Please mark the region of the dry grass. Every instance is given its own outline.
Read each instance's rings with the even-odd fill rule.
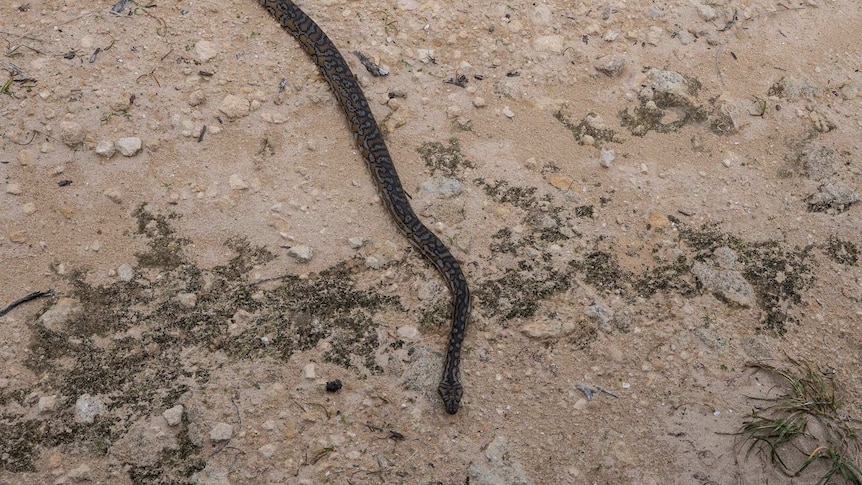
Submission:
[[[862,485],[862,471],[858,465],[859,451],[859,430],[851,425],[851,419],[841,412],[844,403],[840,385],[834,377],[812,369],[810,365],[790,358],[789,370],[762,363],[754,363],[749,366],[778,378],[781,393],[778,397],[752,398],[766,405],[756,405],[738,433],[750,444],[746,454],[756,451],[769,457],[771,463],[787,476],[798,477],[813,464],[811,471],[822,472],[815,484],[842,483]]]

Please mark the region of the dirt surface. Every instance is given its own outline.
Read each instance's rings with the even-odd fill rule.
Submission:
[[[463,364],[465,397],[458,415],[446,415],[436,391],[448,329],[450,295],[443,281],[397,231],[385,213],[338,107],[312,62],[255,1],[192,1],[131,5],[115,16],[106,2],[18,1],[0,6],[4,76],[0,149],[0,249],[2,306],[33,291],[54,289],[54,296],[21,304],[0,319],[0,483],[175,483],[712,484],[813,483],[827,470],[819,461],[791,480],[735,433],[780,383],[747,363],[803,361],[843,388],[842,419],[857,428],[862,411],[862,270],[858,260],[862,223],[858,194],[862,180],[862,55],[859,50],[862,16],[856,0],[454,2],[414,0],[325,1],[300,3],[344,52],[365,89],[416,211],[462,261],[475,297]],[[352,53],[357,49],[391,74],[373,78]],[[327,393],[327,382],[338,379],[344,387]]]

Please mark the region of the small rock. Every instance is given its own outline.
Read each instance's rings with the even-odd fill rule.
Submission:
[[[444,197],[451,197],[459,195],[461,193],[462,189],[461,183],[457,180],[445,177],[436,177],[436,178],[426,181],[421,184],[421,190],[429,194],[440,195]]]
[[[462,111],[460,107],[456,105],[451,105],[446,108],[446,113],[448,118],[451,119],[457,118],[462,115]]]
[[[38,409],[39,413],[48,413],[53,411],[56,409],[57,401],[57,395],[41,396],[38,402]]]
[[[124,137],[119,139],[115,142],[115,146],[122,155],[127,157],[131,157],[137,154],[142,148],[142,142],[140,138],[136,137]]]
[[[211,442],[221,442],[230,440],[232,436],[233,428],[230,424],[220,422],[213,427],[209,434]]]
[[[294,246],[287,250],[287,254],[292,257],[296,260],[301,263],[307,262],[311,260],[313,256],[313,250],[311,247],[304,245]]]
[[[404,340],[412,341],[416,341],[420,336],[419,330],[414,326],[408,325],[397,328],[397,333],[398,337]]]
[[[716,12],[714,8],[708,5],[702,4],[697,4],[696,7],[699,15],[704,21],[709,22],[715,20],[717,16]]]
[[[618,77],[623,73],[625,65],[625,58],[622,56],[613,54],[604,56],[596,60],[593,67],[599,72],[609,77]]]
[[[105,413],[105,407],[102,401],[98,397],[94,397],[88,394],[83,394],[76,400],[75,411],[77,421],[83,423],[92,424],[94,421],[96,416]]]
[[[481,108],[486,106],[486,100],[482,97],[478,97],[477,95],[472,101],[473,106],[477,108]]]
[[[546,181],[551,185],[558,189],[563,190],[567,190],[571,187],[573,183],[573,179],[568,176],[557,174],[548,174],[546,177]]]
[[[277,449],[275,444],[270,443],[262,446],[257,450],[263,457],[267,458],[271,458],[276,453]]]
[[[317,378],[316,369],[316,364],[312,363],[308,363],[304,368],[303,372],[305,379],[313,380]]]
[[[537,37],[534,41],[534,49],[537,51],[554,53],[558,54],[562,52],[564,47],[564,38],[559,35],[546,35]]]
[[[201,62],[206,62],[212,59],[217,55],[219,51],[218,46],[214,42],[203,40],[199,40],[195,45],[195,51],[198,57]]]
[[[598,322],[602,327],[607,327],[613,319],[614,313],[610,308],[599,302],[595,302],[587,307],[585,311],[586,316],[593,320]]]
[[[79,145],[83,142],[86,136],[86,129],[79,123],[72,121],[63,121],[60,125],[60,133],[59,137],[64,144],[73,147]]]
[[[21,184],[17,182],[8,182],[6,185],[6,193],[13,195],[21,195],[23,192]]]
[[[119,189],[115,188],[107,188],[103,193],[108,199],[117,204],[122,204],[122,195]]]
[[[232,95],[227,95],[222,102],[218,109],[220,111],[225,114],[228,118],[235,119],[248,116],[250,112],[250,105],[248,100]]]
[[[26,231],[22,230],[17,230],[15,231],[11,231],[8,235],[9,241],[18,244],[24,244],[27,240],[27,235]]]
[[[232,190],[248,190],[249,186],[242,178],[239,174],[232,174],[229,178],[229,185]]]
[[[113,156],[116,152],[116,148],[114,142],[109,140],[103,140],[98,142],[95,148],[95,153],[105,158],[109,158]]]
[[[68,478],[75,482],[87,482],[91,480],[91,475],[92,469],[86,464],[81,464],[81,465],[69,471],[67,475]]]
[[[600,152],[601,159],[600,163],[603,167],[608,168],[610,167],[612,163],[615,158],[615,151],[612,149],[601,149]]]
[[[163,418],[164,418],[169,426],[176,426],[180,424],[182,420],[182,416],[185,408],[181,405],[177,405],[166,410],[162,413]]]
[[[850,206],[859,201],[859,196],[842,182],[838,182],[830,184],[824,184],[819,187],[817,192],[809,196],[806,200],[809,210],[813,212],[823,212],[831,209],[839,213],[846,211]]]
[[[197,295],[195,293],[181,292],[176,295],[176,299],[179,304],[184,307],[188,308],[192,308],[196,306]]]
[[[117,269],[117,274],[120,280],[126,282],[131,281],[134,277],[134,271],[131,265],[126,263],[122,263],[124,264],[119,265]]]
[[[836,173],[837,152],[833,149],[812,141],[803,151],[800,157],[802,163],[802,167],[807,176],[814,180],[822,180],[831,176]]]
[[[35,155],[32,151],[25,149],[21,149],[17,155],[17,159],[20,165],[25,166],[31,165],[35,160]]]
[[[510,119],[514,118],[515,114],[510,108],[509,106],[504,106],[504,107],[501,111],[501,113],[505,116]]]
[[[650,228],[663,228],[669,226],[670,222],[667,216],[661,213],[657,212],[650,212],[648,219],[648,224]]]
[[[206,101],[206,96],[202,90],[196,90],[189,94],[188,103],[191,107],[198,106],[202,104]]]
[[[349,246],[353,249],[358,249],[362,247],[364,245],[365,241],[362,237],[352,237],[348,239]]]
[[[727,300],[743,307],[752,307],[755,302],[755,291],[739,271],[714,268],[701,262],[695,262],[691,270],[692,273],[706,290],[711,291],[720,295]]]
[[[22,207],[22,212],[26,215],[30,215],[36,212],[36,208],[35,204],[31,202],[27,202],[27,203],[22,204],[21,209]]]
[[[678,38],[682,45],[688,45],[692,43],[694,39],[693,35],[687,30],[683,29],[678,32]]]
[[[76,299],[63,297],[59,299],[57,303],[40,316],[37,323],[51,332],[63,334],[67,332],[67,326],[70,320],[75,319],[83,313],[83,305]]]

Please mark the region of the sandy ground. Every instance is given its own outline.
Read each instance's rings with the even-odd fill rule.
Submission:
[[[747,365],[758,360],[786,368],[794,358],[842,388],[841,420],[858,428],[862,409],[862,294],[860,190],[861,12],[854,0],[454,2],[411,0],[302,2],[345,54],[364,87],[417,212],[462,260],[475,297],[462,370],[466,393],[460,413],[447,416],[435,391],[448,327],[450,295],[440,277],[399,235],[382,207],[330,90],[297,44],[254,1],[194,1],[133,5],[114,16],[107,2],[18,2],[0,6],[4,76],[0,149],[0,246],[2,306],[33,291],[54,289],[54,296],[21,304],[0,319],[0,484],[47,483],[406,483],[479,484],[574,483],[711,484],[814,483],[827,469],[819,460],[796,479],[785,476],[736,434],[762,397],[780,394],[782,382]],[[358,49],[391,74],[373,78],[351,53]],[[327,393],[325,383],[339,379],[344,387]]]

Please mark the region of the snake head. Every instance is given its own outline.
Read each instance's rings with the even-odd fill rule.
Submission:
[[[452,414],[456,414],[459,408],[461,399],[463,395],[463,388],[461,384],[458,380],[453,380],[445,379],[438,385],[438,391],[444,403],[447,413]]]

